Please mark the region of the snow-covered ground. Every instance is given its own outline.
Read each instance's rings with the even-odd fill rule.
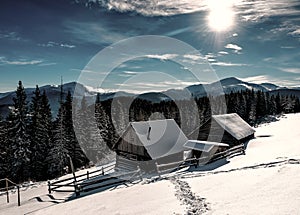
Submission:
[[[121,186],[70,201],[64,202],[68,194],[60,193],[55,193],[51,196],[47,195],[47,188],[46,183],[40,183],[21,192],[21,207],[16,207],[16,194],[10,195],[12,203],[7,204],[5,195],[0,196],[0,214],[34,214],[38,215],[67,214],[123,214],[232,214],[300,214],[300,114],[289,114],[279,120],[256,128],[256,138],[250,141],[247,146],[246,154],[234,157],[225,162],[220,161],[212,165],[187,171],[181,171],[164,176],[158,181],[145,180],[134,185]]]

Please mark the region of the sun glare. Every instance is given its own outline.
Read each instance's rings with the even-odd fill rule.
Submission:
[[[233,5],[233,1],[231,0],[207,0],[207,4],[209,12],[209,14],[207,18],[208,20],[208,26],[213,30],[219,32],[226,31],[230,29],[234,24],[235,12],[234,14]]]

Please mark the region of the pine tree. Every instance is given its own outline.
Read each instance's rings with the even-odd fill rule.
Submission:
[[[281,102],[282,102],[282,106],[284,113],[292,113],[294,111],[295,101],[292,97],[293,96],[284,96]]]
[[[10,160],[11,166],[10,166],[13,179],[19,182],[26,180],[30,177],[30,173],[29,166],[31,154],[30,147],[30,141],[28,133],[27,134],[28,128],[28,109],[26,99],[26,94],[23,86],[21,81],[19,81],[18,86],[16,92],[16,97],[12,98],[14,103],[8,118],[8,131],[10,150]]]
[[[271,95],[269,105],[269,114],[274,115],[278,114],[277,113],[277,107],[275,99],[275,96],[273,95]]]
[[[112,122],[110,117],[109,117],[104,109],[103,105],[99,102],[95,104],[95,111],[96,125],[97,129],[95,130],[94,130],[93,134],[97,140],[98,140],[96,144],[97,144],[98,152],[97,151],[98,157],[99,155],[98,160],[102,159],[103,158],[109,153],[110,153],[109,148],[112,148],[114,144],[115,144],[117,140],[117,136],[115,132],[115,129]]]
[[[52,131],[53,135],[52,140],[50,145],[50,149],[48,155],[46,159],[48,176],[51,178],[58,177],[64,174],[65,173],[65,169],[69,164],[68,150],[66,148],[66,143],[65,132],[63,124],[63,106],[61,101],[61,105],[59,109],[57,117],[54,123],[53,124],[53,129]]]
[[[282,109],[281,98],[279,94],[278,92],[275,98],[276,112],[276,114],[281,114],[282,113]]]
[[[294,112],[296,113],[300,112],[300,102],[299,97],[295,97],[295,103]]]
[[[258,118],[262,117],[266,115],[266,105],[265,94],[261,91],[257,91],[256,96],[257,94],[257,100],[256,113],[256,117]]]
[[[98,163],[102,161],[106,156],[109,152],[108,146],[105,141],[105,136],[109,130],[105,126],[105,130],[100,129],[99,124],[99,120],[103,122],[103,115],[102,109],[99,116],[99,108],[96,104],[95,108],[98,110],[96,111],[93,106],[88,107],[84,96],[81,103],[81,107],[78,111],[74,123],[76,131],[76,136],[79,142],[81,147],[84,151],[86,156],[94,163]],[[107,126],[106,120],[104,123]]]
[[[75,168],[78,168],[83,166],[87,164],[87,159],[82,150],[76,138],[76,137],[73,126],[72,104],[72,98],[71,93],[72,92],[68,91],[64,105],[64,116],[63,121],[65,132],[66,144],[66,148],[68,152],[72,159]]]
[[[249,92],[248,104],[249,108],[248,111],[249,111],[248,115],[248,119],[247,121],[251,126],[252,124],[252,126],[256,124],[256,118],[257,114],[256,113],[257,105],[257,101],[254,90],[253,90]]]
[[[6,124],[1,115],[0,116],[0,165],[0,178],[10,177],[8,175],[8,157],[9,153],[8,142],[8,135],[7,131]]]
[[[31,147],[32,151],[31,158],[32,177],[38,180],[46,179],[47,173],[47,165],[45,161],[45,156],[47,156],[50,144],[51,134],[51,111],[47,96],[44,91],[42,96],[37,85],[34,94],[30,107],[30,113],[31,118],[30,125]]]

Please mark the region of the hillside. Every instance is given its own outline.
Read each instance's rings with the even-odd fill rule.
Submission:
[[[187,214],[188,210],[192,214],[298,214],[300,202],[300,146],[299,142],[300,134],[299,126],[300,114],[288,114],[277,121],[262,125],[256,128],[256,137],[247,144],[246,154],[228,159],[228,162],[219,162],[203,167],[187,169],[163,176],[161,180],[145,180],[134,185],[122,186],[99,193],[62,203],[66,196],[54,192],[55,199],[50,199],[47,195],[47,188],[46,183],[39,184],[22,193],[22,205],[19,209],[14,203],[8,204],[4,203],[6,196],[0,196],[0,209],[5,214],[21,214],[36,211],[30,214],[42,215],[63,214],[140,214]],[[13,194],[11,198],[15,199],[17,195]]]

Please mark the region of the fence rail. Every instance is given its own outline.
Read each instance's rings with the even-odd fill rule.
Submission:
[[[116,185],[117,184],[124,183],[131,180],[135,176],[141,175],[140,169],[134,171],[122,173],[122,172],[115,174],[105,174],[110,172],[114,168],[114,164],[109,165],[101,168],[101,169],[90,172],[88,171],[84,174],[77,175],[70,177],[60,180],[53,182],[48,181],[48,191],[50,195],[52,191],[53,192],[75,192],[76,196],[79,196],[81,192],[88,192],[92,190],[108,186]]]
[[[209,156],[197,158],[189,158],[185,160],[164,164],[160,164],[156,163],[157,173],[160,175],[170,171],[179,169],[185,167],[196,165],[196,166],[199,165],[214,162],[221,159],[232,157],[238,154],[245,154],[245,148],[244,144],[240,144],[222,152],[216,153],[212,156],[208,157]]]
[[[20,203],[21,196],[20,198],[20,185],[13,182],[7,178],[3,178],[5,179],[0,179],[0,183],[1,181],[5,181],[5,188],[0,189],[0,191],[3,190],[5,190],[7,198],[7,203],[9,203],[9,191],[15,188],[17,188],[17,198],[18,206],[22,205]],[[14,186],[9,186],[9,184],[11,184]]]

